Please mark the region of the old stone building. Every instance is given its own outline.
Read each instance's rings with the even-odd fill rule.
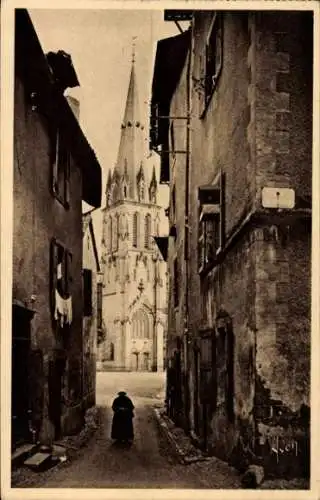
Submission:
[[[292,472],[308,468],[308,425],[310,386],[311,239],[312,145],[313,20],[311,12],[260,12],[166,11],[167,20],[190,19],[190,29],[176,36],[158,42],[153,82],[151,139],[153,148],[161,154],[161,180],[170,183],[170,201],[168,249],[169,291],[168,334],[168,394],[170,415],[187,430],[204,448],[225,459],[262,462]]]
[[[96,401],[96,373],[97,351],[101,326],[101,303],[102,295],[99,257],[97,247],[91,211],[83,214],[83,263],[82,267],[83,285],[83,367],[84,407],[88,408],[94,405]]]
[[[70,57],[63,52],[44,54],[26,9],[17,9],[15,15],[14,155],[14,183],[13,196],[14,210],[13,233],[12,348],[12,441],[13,449],[21,443],[39,441],[48,444],[63,434],[79,430],[83,423],[84,406],[83,351],[82,215],[82,199],[94,207],[99,207],[101,199],[101,169],[94,153],[83,133],[64,95],[65,88],[79,85]]]
[[[103,273],[103,327],[105,331],[105,341],[100,350],[100,365],[102,369],[117,370],[162,371],[164,363],[164,338],[167,326],[166,295],[166,264],[154,241],[154,236],[160,236],[162,222],[164,218],[164,209],[159,205],[158,182],[155,168],[146,157],[144,144],[146,131],[141,121],[134,61],[132,65],[124,115],[121,127],[121,136],[117,160],[113,171],[109,170],[106,188],[106,205],[103,209],[102,269]]]

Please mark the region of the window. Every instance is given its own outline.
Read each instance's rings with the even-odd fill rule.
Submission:
[[[199,226],[198,251],[198,266],[200,274],[206,273],[216,265],[218,255],[224,245],[224,207],[225,203],[224,194],[225,190],[224,185],[224,174],[221,174],[219,185],[204,186],[199,188],[199,199],[200,203]]]
[[[200,257],[199,268],[203,269],[215,261],[217,252],[220,247],[220,236],[219,232],[220,222],[220,210],[218,206],[215,209],[214,207],[212,212],[206,215],[202,215],[200,220],[199,229],[199,235]]]
[[[109,360],[112,361],[114,361],[115,354],[114,351],[114,344],[112,341],[110,344],[109,356]]]
[[[72,256],[71,252],[60,243],[59,244],[54,238],[52,241],[52,274],[53,288],[58,290],[59,294],[64,298],[66,298],[70,295],[71,291],[72,275]]]
[[[139,233],[139,214],[136,212],[133,217],[133,246],[137,248],[138,247]]]
[[[91,316],[92,314],[92,271],[88,269],[83,269],[83,315],[86,316]]]
[[[51,286],[52,308],[54,318],[58,326],[63,328],[67,324],[71,325],[72,319],[72,255],[70,251],[60,243],[53,239],[51,243]]]
[[[222,15],[217,13],[214,16],[210,27],[206,45],[205,75],[205,107],[207,106],[210,100],[217,83],[219,75],[221,71],[222,63]]]
[[[217,394],[216,393],[217,400],[216,398],[217,405],[225,407],[227,415],[230,421],[233,421],[234,415],[234,335],[232,323],[230,318],[216,318],[216,353],[215,374]]]
[[[60,129],[57,129],[54,140],[53,168],[52,183],[52,187],[54,196],[67,208],[68,208],[70,201],[70,154],[64,137],[61,133]]]
[[[145,218],[145,231],[144,235],[145,239],[144,241],[144,245],[146,249],[150,248],[150,244],[151,228],[151,215],[149,214],[147,214]]]
[[[147,313],[143,310],[140,309],[134,313],[132,320],[132,337],[136,339],[145,339],[150,337],[149,320]]]

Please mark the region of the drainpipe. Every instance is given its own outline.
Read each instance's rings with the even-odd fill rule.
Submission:
[[[189,179],[190,157],[190,135],[191,113],[191,68],[192,46],[191,37],[188,56],[187,69],[187,79],[186,83],[187,89],[187,103],[186,101],[187,113],[186,140],[186,168],[185,191],[185,236],[184,247],[185,269],[186,272],[185,277],[185,308],[184,331],[184,359],[185,377],[184,381],[185,397],[185,426],[189,431],[190,423],[189,407],[188,409],[186,402],[190,400],[189,391],[189,373],[190,369],[189,362],[189,350],[188,346],[189,340],[189,298],[188,294],[189,284],[189,257],[188,253],[189,247]]]
[[[158,370],[158,366],[157,360],[158,362],[157,341],[157,291],[158,277],[157,260],[155,255],[154,260],[154,336],[153,347],[152,352],[153,350],[152,371],[156,371]]]

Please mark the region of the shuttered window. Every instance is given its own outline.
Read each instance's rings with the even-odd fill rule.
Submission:
[[[222,65],[222,14],[217,12],[214,16],[209,30],[206,47],[205,74],[205,107],[210,100],[216,86]]]
[[[54,238],[51,243],[51,265],[52,273],[51,271],[52,289],[53,293],[57,289],[59,293],[63,298],[67,298],[71,294],[72,282],[72,255],[70,251],[59,242],[58,243]]]

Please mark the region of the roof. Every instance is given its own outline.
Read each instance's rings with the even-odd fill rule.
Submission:
[[[156,243],[159,249],[164,260],[167,261],[168,257],[168,237],[166,236],[164,237],[154,237]]]
[[[152,86],[152,90],[151,109],[154,110],[157,106],[158,116],[169,116],[170,105],[173,94],[178,84],[190,46],[191,31],[188,30],[178,35],[161,40],[157,43],[157,47]],[[160,119],[158,125],[158,136],[155,142],[150,138],[153,146],[157,146],[162,145],[164,150],[168,151],[169,120]],[[160,182],[169,182],[169,158],[167,154],[162,155],[161,165]]]
[[[88,228],[90,233],[92,242],[93,249],[97,267],[97,272],[100,272],[100,264],[99,259],[96,242],[94,231],[93,223],[91,214],[90,213],[86,213],[82,215],[82,230],[83,238]]]
[[[35,95],[38,113],[46,117],[48,122],[59,126],[66,139],[73,157],[82,172],[82,199],[94,207],[101,207],[101,168],[94,152],[83,132],[68,103],[57,83],[43,51],[29,15],[26,9],[16,9],[15,26],[15,73],[23,82],[27,95]]]
[[[137,79],[134,62],[132,62],[131,70],[125,108],[121,128],[121,134],[116,165],[114,170],[120,179],[125,177],[128,187],[128,196],[133,199],[137,197],[136,187],[136,181],[138,173],[140,172],[144,161],[144,126],[141,120],[141,115],[138,91]]]

